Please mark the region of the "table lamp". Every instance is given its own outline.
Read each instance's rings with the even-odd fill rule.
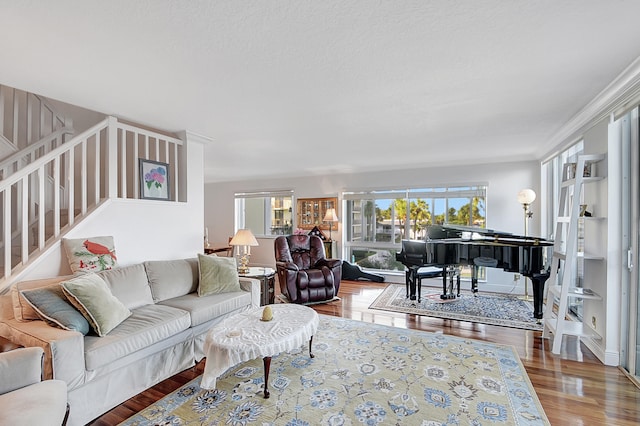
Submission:
[[[331,233],[333,225],[333,223],[338,222],[339,220],[336,214],[335,208],[328,208],[326,212],[325,216],[323,220],[325,222],[329,222],[330,237],[330,241],[332,241]]]
[[[250,255],[250,246],[258,246],[258,243],[255,237],[249,229],[239,229],[229,243],[232,246],[239,246],[239,256],[238,273],[245,274],[249,272],[249,267],[248,267]]]

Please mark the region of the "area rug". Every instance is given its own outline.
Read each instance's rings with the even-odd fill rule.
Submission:
[[[440,299],[441,291],[423,287],[423,294],[420,302],[406,298],[406,285],[390,284],[372,304],[369,309],[374,309],[427,316],[523,329],[540,331],[544,328],[533,316],[533,304],[520,299],[516,296],[494,293],[477,293],[475,297],[470,291],[462,291],[459,299],[444,301]]]
[[[127,420],[121,425],[292,425],[457,425],[549,425],[548,421],[518,355],[513,347],[433,333],[370,324],[365,322],[320,315],[320,326],[312,341],[315,358],[310,358],[306,345],[299,350],[281,354],[272,359],[269,382],[271,397],[264,400],[262,391],[264,382],[263,361],[258,359],[233,367],[220,377],[215,390],[200,389],[200,376]]]

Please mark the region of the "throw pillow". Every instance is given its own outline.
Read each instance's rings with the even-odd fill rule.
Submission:
[[[111,269],[117,266],[117,261],[113,237],[109,236],[72,239],[63,238],[62,242],[70,266],[73,273],[99,272],[99,271]]]
[[[131,315],[131,311],[111,293],[107,285],[103,279],[95,274],[86,274],[61,283],[65,295],[71,304],[77,308],[88,321],[98,336],[103,337]]]
[[[51,286],[20,292],[21,296],[31,305],[41,319],[51,325],[57,327],[67,330],[74,330],[86,335],[90,329],[89,324],[82,314],[71,305],[67,300],[60,285],[51,285]]]
[[[241,291],[235,258],[220,257],[198,254],[199,281],[198,290],[198,295],[201,296],[212,294]]]
[[[64,276],[26,281],[19,282],[11,286],[11,294],[13,305],[14,316],[17,321],[22,322],[41,319],[38,314],[20,293],[24,290],[31,290],[52,285],[57,285],[62,281],[72,278],[72,276]]]
[[[145,261],[144,264],[146,271],[154,302],[158,302],[196,292],[198,287],[198,262],[197,258],[184,259],[153,261]]]
[[[116,268],[100,272],[96,274],[104,280],[113,295],[125,305],[129,309],[134,309],[146,305],[154,303],[144,266],[140,263],[128,266]]]

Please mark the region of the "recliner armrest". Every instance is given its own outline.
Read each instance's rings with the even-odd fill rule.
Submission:
[[[336,267],[341,266],[342,262],[342,260],[338,259],[328,259],[324,258],[326,259],[321,259],[317,261],[315,265],[312,267],[317,268],[319,268],[325,266],[331,269],[335,268]]]
[[[281,269],[285,269],[293,271],[298,271],[299,269],[297,265],[291,262],[276,261],[276,267]]]
[[[0,381],[0,394],[4,394],[41,381],[42,375],[42,361],[44,353],[43,349],[39,347],[29,347],[25,348],[20,348],[7,352],[0,353],[0,377],[2,377],[2,381]]]

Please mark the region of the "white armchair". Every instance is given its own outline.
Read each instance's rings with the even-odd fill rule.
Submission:
[[[44,352],[42,348],[36,347],[27,347],[0,353],[0,417],[0,426],[11,425],[65,425],[68,416],[67,393],[67,386],[65,382],[60,380],[42,380],[42,363]]]

